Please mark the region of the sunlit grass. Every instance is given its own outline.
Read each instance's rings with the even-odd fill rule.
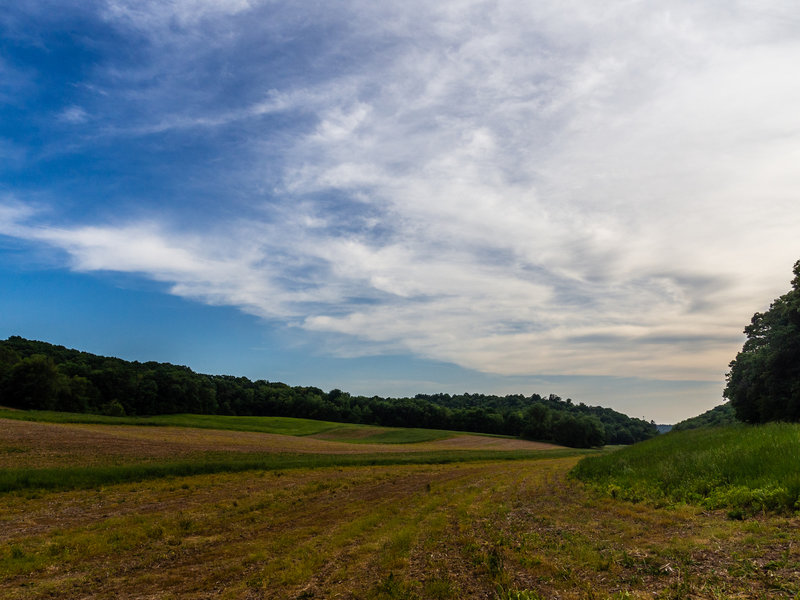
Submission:
[[[572,472],[578,478],[596,485],[615,496],[631,500],[650,500],[660,502],[683,502],[711,508],[730,508],[732,516],[767,510],[794,511],[800,506],[800,425],[776,423],[757,426],[740,425],[718,428],[673,432],[608,454],[586,457]]]

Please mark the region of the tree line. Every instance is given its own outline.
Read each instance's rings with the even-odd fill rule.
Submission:
[[[338,389],[326,392],[316,387],[297,386],[233,376],[199,374],[186,367],[167,363],[127,361],[118,358],[104,357],[43,342],[13,336],[0,343],[0,405],[16,408],[105,414],[114,416],[183,413],[260,416],[284,416],[384,426],[443,429],[518,436],[576,447],[590,447],[608,444],[630,444],[657,435],[656,425],[606,408],[586,405],[552,395],[545,397],[539,395],[419,394],[413,397],[394,398],[355,396]]]
[[[729,400],[738,420],[749,423],[761,423],[773,421],[800,422],[800,260],[794,264],[791,290],[773,301],[765,313],[756,312],[744,332],[747,338],[742,349],[730,364],[724,395]]]
[[[716,427],[732,425],[739,423],[734,410],[730,403],[724,403],[694,417],[686,419],[674,425],[672,429],[677,431],[709,427]]]

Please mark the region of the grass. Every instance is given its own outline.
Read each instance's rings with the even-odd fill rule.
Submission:
[[[340,437],[336,438],[342,441],[348,441],[352,443],[391,444],[400,444],[419,443],[448,438],[460,433],[450,431],[413,428],[400,428],[396,429],[388,429],[363,437],[358,438],[352,437],[348,438]],[[469,434],[472,435],[482,435],[480,434]]]
[[[0,473],[0,563],[0,597],[10,600],[58,598],[217,598],[242,600],[255,597],[283,599],[344,597],[368,600],[456,600],[469,599],[516,600],[639,600],[800,598],[800,529],[788,500],[800,449],[800,428],[793,426],[742,427],[669,434],[636,446],[606,452],[570,450],[429,450],[430,446],[381,453],[333,454],[221,450],[216,433],[207,431],[5,423],[5,467]],[[173,434],[209,436],[198,455],[152,454],[145,458],[136,453]],[[22,468],[28,437],[12,438],[23,429],[36,433],[37,452],[67,453],[73,460],[52,468]],[[119,464],[92,462],[93,456],[127,440],[108,431],[134,436],[136,443],[114,455]],[[762,513],[755,519],[729,519],[736,510]],[[609,494],[599,494],[569,475],[572,471]],[[686,502],[728,507],[728,512],[700,510]],[[383,433],[374,428],[358,431],[359,441]],[[274,438],[287,447],[298,439]],[[633,504],[623,498],[653,501]],[[748,501],[737,500],[745,489]]]
[[[0,470],[0,493],[31,489],[36,490],[61,490],[84,489],[136,481],[144,481],[167,477],[177,477],[224,472],[263,471],[359,466],[409,465],[416,464],[444,464],[493,460],[529,460],[581,455],[587,452],[578,450],[548,450],[544,451],[436,451],[432,452],[340,455],[336,454],[299,454],[277,453],[260,454],[240,453],[217,454],[211,453],[179,461],[164,461],[116,465],[82,466],[50,468],[13,468]]]
[[[164,426],[235,431],[278,434],[296,436],[311,436],[324,435],[334,437],[339,441],[354,443],[381,443],[404,444],[439,440],[464,433],[450,431],[408,428],[389,428],[285,417],[237,416],[185,414],[159,415],[144,417],[113,417],[93,414],[27,410],[19,410],[0,408],[0,418],[47,423],[146,426]]]
[[[728,509],[731,517],[741,517],[763,511],[796,511],[800,506],[800,425],[775,423],[759,426],[742,425],[674,432],[600,456],[587,457],[572,471],[576,477],[620,498],[637,501],[646,500],[662,503],[688,503],[711,509]]]
[[[646,504],[635,505],[596,493],[567,476],[580,456],[555,458],[554,452],[543,453],[534,460],[491,460],[437,464],[341,465],[335,456],[331,465],[174,476],[65,491],[27,490],[0,496],[0,597],[10,600],[30,600],[44,598],[218,598],[236,600],[258,597],[283,599],[336,598],[437,600],[539,600],[552,597],[567,600],[790,598],[800,593],[800,531],[788,517],[769,515],[754,521],[734,521],[685,507],[661,508]],[[320,457],[283,457],[314,461]]]

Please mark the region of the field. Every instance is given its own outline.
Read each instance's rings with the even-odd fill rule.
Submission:
[[[584,453],[502,438],[449,434],[425,442],[384,444],[346,442],[321,438],[325,431],[300,436],[178,427],[33,422],[0,418],[0,464],[4,471],[66,473],[75,468],[101,477],[47,490],[25,481],[0,496],[0,597],[11,599],[54,598],[232,598],[464,599],[795,598],[800,594],[800,522],[791,514],[761,514],[745,520],[731,520],[726,511],[686,506],[657,507],[654,503],[631,503],[600,492],[568,475]],[[186,465],[218,464],[218,471],[185,476],[157,472],[158,467],[181,462]],[[109,469],[152,468],[124,483],[102,480]],[[247,461],[263,461],[260,468],[248,468]],[[368,464],[383,457],[385,464]]]
[[[736,518],[766,511],[791,513],[800,507],[800,425],[785,423],[772,423],[758,426],[741,425],[674,432],[627,448],[617,453],[594,457],[581,463],[575,473],[580,478],[625,499],[646,500],[660,504],[686,502],[712,509],[727,508],[730,516]]]
[[[280,434],[295,436],[312,436],[350,442],[407,443],[437,440],[455,436],[456,432],[426,429],[391,428],[284,417],[258,417],[182,414],[159,415],[146,417],[114,417],[90,414],[43,411],[28,411],[0,408],[0,418],[36,422],[71,424],[90,424],[171,427]]]

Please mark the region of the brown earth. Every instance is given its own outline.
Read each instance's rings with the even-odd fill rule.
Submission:
[[[37,423],[0,418],[0,468],[65,466],[77,464],[105,464],[122,461],[188,457],[203,452],[271,452],[339,454],[363,454],[457,450],[535,450],[559,448],[553,445],[510,438],[498,438],[466,434],[447,439],[411,444],[356,444],[339,441],[264,433],[169,427]]]
[[[355,600],[404,599],[408,600],[525,598],[566,600],[795,598],[800,591],[800,523],[793,517],[765,517],[743,522],[685,507],[662,509],[626,503],[592,493],[565,475],[577,458],[428,466],[356,467],[264,473],[218,474],[29,497],[13,494],[0,497],[0,597],[10,600],[49,599],[280,599],[339,598]]]

